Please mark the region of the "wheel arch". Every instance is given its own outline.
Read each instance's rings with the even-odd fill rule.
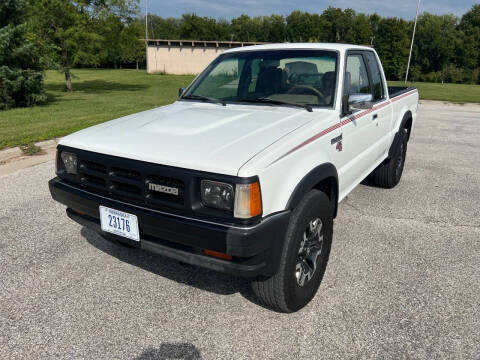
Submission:
[[[403,117],[398,128],[398,130],[394,137],[394,138],[389,150],[388,157],[389,158],[393,157],[393,153],[398,143],[400,136],[399,137],[399,132],[403,129],[407,129],[407,141],[409,140],[412,127],[413,119],[412,112],[408,109],[403,116]]]
[[[295,208],[306,194],[313,189],[321,190],[323,192],[328,196],[332,204],[334,211],[333,217],[335,218],[337,214],[339,189],[338,184],[338,174],[334,165],[330,163],[324,163],[314,168],[305,176],[302,179],[296,186],[287,203],[287,209],[291,210]]]

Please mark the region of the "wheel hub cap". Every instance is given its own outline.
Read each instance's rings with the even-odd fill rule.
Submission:
[[[317,260],[319,255],[321,254],[323,242],[322,226],[323,226],[322,222],[319,218],[315,218],[309,222],[309,223],[303,234],[302,240],[300,244],[295,271],[295,276],[299,286],[303,286],[312,279],[317,267]]]

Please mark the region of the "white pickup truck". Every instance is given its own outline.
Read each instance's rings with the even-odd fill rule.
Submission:
[[[393,188],[401,179],[408,142],[417,114],[419,94],[415,88],[388,87],[379,58],[372,48],[341,44],[306,44],[275,44],[231,49],[221,54],[185,89],[180,89],[179,99],[173,104],[120,118],[77,132],[62,139],[57,148],[56,177],[49,182],[52,198],[66,205],[68,216],[79,223],[94,229],[107,238],[184,262],[251,279],[254,292],[267,307],[282,312],[294,312],[305,306],[316,294],[325,271],[332,242],[333,224],[339,203],[365,178],[379,187]]]

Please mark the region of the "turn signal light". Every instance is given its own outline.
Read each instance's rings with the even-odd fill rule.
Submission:
[[[88,214],[86,214],[86,213],[77,209],[73,208],[70,209],[72,210],[76,213],[83,216]]]
[[[227,260],[232,260],[232,256],[227,254],[211,250],[209,250],[205,249],[204,251],[203,249],[203,253],[207,255],[222,259]]]
[[[262,211],[262,202],[259,181],[251,184],[237,184],[236,187],[235,205],[234,210],[234,216],[237,218],[249,218],[261,215]]]

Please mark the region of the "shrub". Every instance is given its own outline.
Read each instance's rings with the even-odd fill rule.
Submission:
[[[31,41],[27,37],[26,27],[24,23],[25,17],[25,0],[1,0],[0,6],[0,109],[6,109],[16,106],[30,106],[45,100],[46,96],[44,91],[43,76],[44,78],[43,67],[40,60],[40,52],[37,46]]]

